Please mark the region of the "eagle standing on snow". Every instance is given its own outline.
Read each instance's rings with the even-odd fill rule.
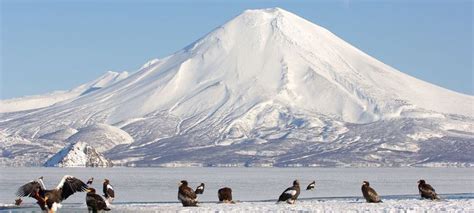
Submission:
[[[188,183],[186,180],[182,180],[179,185],[178,194],[178,198],[180,202],[181,200],[182,205],[186,207],[187,206],[197,206],[197,196],[195,192],[189,187],[188,188]]]
[[[113,188],[108,179],[104,179],[103,186],[103,190],[104,196],[107,200],[111,204],[115,197],[115,193]]]
[[[313,181],[307,186],[306,190],[314,190],[315,186],[315,181]]]
[[[195,193],[196,194],[203,194],[205,188],[205,184],[203,183],[202,183],[196,188]]]
[[[234,201],[232,199],[232,189],[227,187],[225,187],[218,190],[218,198],[220,202],[227,203],[232,203],[233,205]]]
[[[108,211],[112,209],[108,208],[107,204],[103,198],[100,195],[96,194],[96,190],[93,188],[88,188],[87,191],[86,198],[86,202],[89,212],[97,213],[99,211],[103,211],[101,210]]]
[[[300,193],[300,188],[299,181],[294,179],[293,186],[286,189],[280,196],[277,203],[286,201],[289,204],[294,204],[296,201]]]
[[[368,181],[363,181],[361,189],[364,197],[368,203],[377,203],[382,202],[378,195],[374,189],[370,187],[370,185]]]
[[[92,176],[87,182],[86,184],[90,186],[91,185],[92,185],[94,179]]]
[[[46,190],[41,176],[38,180],[32,181],[20,187],[17,192],[16,195],[20,197],[24,197],[28,196],[33,198],[37,200],[37,203],[43,211],[55,212],[59,208],[61,207],[60,203],[76,192],[84,192],[88,187],[85,183],[78,179],[72,176],[65,175],[59,183],[55,189],[50,190]]]
[[[420,180],[419,179],[418,184],[419,193],[422,198],[434,200],[438,200],[440,199],[435,191],[435,190],[431,185],[427,184],[426,184],[425,180]]]

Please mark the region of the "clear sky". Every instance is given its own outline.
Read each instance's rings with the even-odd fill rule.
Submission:
[[[79,0],[62,2],[58,0],[41,1],[33,0],[1,0],[1,56],[0,95],[1,99],[45,93],[55,90],[67,90],[94,79],[109,70],[118,71],[135,71],[148,60],[167,56],[181,49],[247,9],[279,7],[294,13],[328,29],[348,42],[385,63],[415,77],[458,92],[474,95],[473,58],[473,0],[437,1],[347,1],[165,1],[149,1]]]

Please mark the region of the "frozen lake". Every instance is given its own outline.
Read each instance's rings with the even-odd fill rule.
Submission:
[[[105,168],[0,168],[0,203],[5,207],[14,202],[16,189],[21,185],[40,176],[44,176],[44,181],[47,188],[52,188],[56,186],[64,174],[72,175],[86,181],[91,177],[96,178],[93,187],[101,191],[102,180],[107,177],[116,190],[116,198],[113,205],[115,211],[169,211],[190,210],[182,207],[177,203],[177,188],[179,180],[188,180],[192,189],[202,182],[207,185],[204,194],[199,196],[199,200],[203,202],[202,207],[191,209],[199,211],[271,211],[284,210],[292,211],[335,210],[339,208],[360,210],[365,208],[391,211],[394,207],[407,208],[429,208],[464,211],[474,207],[474,169],[470,168]],[[303,190],[311,180],[316,180],[316,191],[302,191],[300,196],[301,202],[294,206],[273,204],[285,188],[289,187],[294,179],[299,179]],[[439,194],[447,200],[436,202],[418,200],[417,179],[424,179],[436,189]],[[386,201],[382,204],[366,204],[362,202],[360,189],[362,180],[368,180],[381,197]],[[232,187],[234,199],[242,202],[235,205],[226,205],[214,204],[217,200],[217,190],[225,186]],[[85,193],[76,193],[64,202],[63,210],[85,210]],[[30,198],[24,198],[23,208],[2,210],[16,212],[31,211],[34,200]]]

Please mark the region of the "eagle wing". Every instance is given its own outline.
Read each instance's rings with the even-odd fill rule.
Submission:
[[[373,202],[377,202],[381,200],[380,199],[377,193],[374,189],[369,187],[367,192],[369,197]]]
[[[89,187],[84,182],[72,176],[64,176],[63,179],[65,178],[64,182],[61,188],[62,188],[62,200],[64,200],[68,198],[68,197],[76,192],[83,192]]]
[[[35,193],[37,192],[41,193],[40,194],[45,190],[40,182],[36,181],[32,181],[28,183],[27,183],[20,187],[19,188],[16,193],[17,196],[20,197],[27,197],[25,196],[34,197]]]
[[[109,184],[107,186],[107,193],[108,197],[115,198],[115,195],[113,187]]]
[[[314,188],[315,186],[315,182],[313,182],[309,184],[306,189],[309,190]]]
[[[420,188],[419,189],[420,194],[430,194],[436,191],[428,184],[427,184],[423,186],[418,187]]]
[[[99,209],[105,209],[107,206],[107,204],[103,198],[99,195],[97,194],[95,194],[91,196],[93,197],[93,198],[96,202],[98,210]]]
[[[297,190],[293,189],[293,187],[289,187],[291,188],[287,188],[280,196],[278,200],[279,201],[285,201],[291,198],[295,195],[297,194]]]
[[[202,194],[204,190],[204,186],[202,185],[200,185],[196,188],[195,193],[198,194]]]
[[[107,208],[107,204],[103,198],[99,195],[97,194],[93,194],[91,195],[87,195],[86,198],[86,203],[88,207],[94,208],[98,210],[103,210]]]
[[[197,196],[193,190],[190,188],[188,187],[184,188],[184,186],[180,193],[184,196],[191,199],[196,199],[197,197]]]
[[[419,189],[420,195],[424,196],[428,196],[433,199],[437,199],[438,198],[434,188],[430,185],[429,184],[425,184],[425,185],[419,187]]]
[[[435,189],[429,184],[425,184],[425,187],[423,188],[427,188],[426,189],[431,191],[434,192],[435,192]]]

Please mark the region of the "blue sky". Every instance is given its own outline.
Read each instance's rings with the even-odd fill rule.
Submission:
[[[473,1],[289,1],[115,1],[110,0],[100,1],[65,1],[1,0],[1,56],[0,95],[2,99],[69,89],[94,79],[109,70],[118,71],[134,71],[150,59],[164,57],[181,49],[247,9],[274,7],[280,7],[294,13],[328,29],[348,42],[385,63],[415,77],[458,92],[474,95],[473,60]]]

